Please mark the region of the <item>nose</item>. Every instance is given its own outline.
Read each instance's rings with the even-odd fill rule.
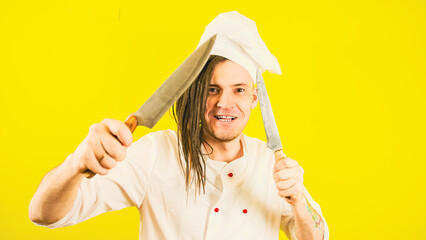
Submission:
[[[222,108],[229,109],[227,108],[232,108],[234,106],[234,102],[232,97],[232,93],[226,92],[228,91],[223,91],[220,95],[217,103],[216,106]]]

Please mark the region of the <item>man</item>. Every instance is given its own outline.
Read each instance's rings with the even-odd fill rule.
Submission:
[[[72,225],[107,211],[136,206],[142,214],[140,239],[277,239],[280,227],[290,239],[328,239],[328,228],[318,205],[303,186],[303,169],[295,160],[285,157],[275,163],[274,154],[262,141],[245,136],[242,132],[250,117],[250,112],[258,103],[257,91],[254,85],[254,72],[258,67],[278,72],[272,58],[265,58],[255,62],[240,54],[240,47],[245,46],[249,56],[256,56],[257,52],[250,52],[251,44],[258,45],[259,36],[251,42],[245,37],[257,31],[244,29],[244,24],[253,22],[236,12],[219,15],[207,28],[202,38],[215,34],[223,35],[212,50],[212,55],[195,81],[176,103],[174,115],[178,126],[177,132],[169,130],[150,133],[133,143],[131,131],[123,122],[106,118],[100,123],[92,125],[88,135],[72,154],[59,166],[47,174],[42,181],[30,204],[30,217],[33,222],[53,228]],[[88,169],[99,175],[91,179],[85,179],[82,173]],[[269,51],[260,54],[268,55]]]

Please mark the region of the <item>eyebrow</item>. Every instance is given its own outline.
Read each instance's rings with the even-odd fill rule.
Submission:
[[[244,86],[248,87],[249,85],[245,83],[238,83],[231,86],[234,86],[232,87]],[[212,87],[216,87],[220,88],[220,86],[216,84],[211,84],[208,86]]]

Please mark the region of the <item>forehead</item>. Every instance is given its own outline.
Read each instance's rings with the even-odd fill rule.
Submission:
[[[210,83],[211,84],[223,86],[233,85],[240,84],[246,84],[253,87],[253,81],[248,71],[243,67],[237,63],[230,60],[226,60],[217,64],[214,69]]]

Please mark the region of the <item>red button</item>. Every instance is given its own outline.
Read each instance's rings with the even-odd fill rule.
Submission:
[[[217,208],[214,209],[215,212],[219,212],[219,209]]]
[[[229,177],[233,177],[233,173],[229,173],[228,175]]]
[[[243,213],[246,214],[247,213],[247,209],[243,209]]]

